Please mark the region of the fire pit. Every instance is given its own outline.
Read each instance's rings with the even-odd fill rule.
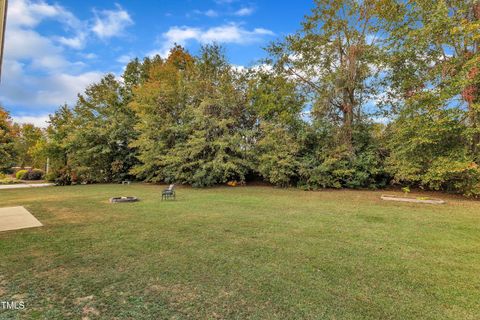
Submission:
[[[132,202],[136,202],[140,200],[136,197],[112,197],[114,198],[110,198],[110,203],[117,203]]]

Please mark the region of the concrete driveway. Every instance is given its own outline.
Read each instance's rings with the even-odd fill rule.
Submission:
[[[40,183],[36,184],[18,184],[4,185],[0,185],[0,190],[5,189],[13,189],[28,188],[45,187],[54,186],[54,184],[52,183]]]

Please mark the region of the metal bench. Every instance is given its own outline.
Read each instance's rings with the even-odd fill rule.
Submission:
[[[175,200],[176,198],[175,189],[175,185],[173,184],[171,184],[168,188],[162,191],[162,200],[172,199]]]

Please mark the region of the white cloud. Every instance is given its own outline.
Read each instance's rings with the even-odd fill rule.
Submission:
[[[77,94],[83,91],[88,85],[101,79],[104,73],[95,71],[75,73],[68,73],[67,71],[52,73],[54,74],[29,75],[24,64],[17,61],[5,60],[0,93],[0,99],[5,106],[12,105],[30,109],[32,110],[55,107],[65,103],[73,104],[76,100]]]
[[[76,18],[73,14],[64,8],[56,4],[52,5],[42,1],[20,0],[13,0],[8,9],[7,30],[6,36],[14,34],[16,38],[22,39],[16,36],[18,32],[22,32],[30,31],[44,20],[51,19],[60,22],[68,32],[75,34],[71,37],[59,36],[54,36],[53,39],[64,45],[77,49],[83,48],[86,36],[86,34],[82,31],[85,27],[85,23]]]
[[[218,4],[230,4],[237,1],[238,0],[216,0],[214,1]]]
[[[258,41],[262,39],[262,36],[269,35],[275,35],[272,31],[265,29],[261,28],[257,28],[250,31],[247,30],[234,24],[233,24],[210,28],[206,30],[199,35],[200,42],[205,43],[215,42],[226,43],[231,43],[244,44]]]
[[[20,60],[30,59],[34,61],[40,60],[43,57],[47,56],[61,60],[62,58],[62,49],[54,45],[54,43],[49,39],[40,35],[35,30],[29,29],[11,28],[6,32],[5,45],[5,59]]]
[[[85,46],[87,34],[83,32],[79,32],[76,36],[72,37],[63,37],[65,36],[56,37],[56,40],[61,44],[74,49],[83,49]]]
[[[5,43],[5,59],[20,61],[30,60],[32,68],[53,71],[57,71],[61,68],[69,67],[69,63],[64,56],[62,45],[79,49],[83,47],[86,35],[81,30],[84,24],[70,12],[60,6],[47,4],[43,1],[17,0],[13,0],[9,6],[7,21],[7,27]],[[41,22],[48,19],[58,21],[66,31],[74,34],[70,37],[62,36],[56,36],[46,37],[38,33],[35,29]]]
[[[234,13],[234,15],[239,16],[248,16],[254,13],[255,9],[251,7],[245,7],[238,10]]]
[[[391,121],[392,123],[392,119],[388,117],[376,116],[375,116],[370,119],[375,123],[380,123],[378,124],[388,125]]]
[[[122,36],[122,34],[127,27],[133,25],[133,21],[127,11],[117,4],[116,6],[116,10],[110,10],[94,11],[95,15],[95,20],[93,25],[92,30],[99,38],[104,39]]]
[[[133,57],[130,55],[122,55],[115,60],[120,63],[125,64],[129,63],[134,57]]]
[[[67,25],[73,28],[80,26],[80,21],[69,11],[58,5],[50,5],[43,1],[19,0],[14,0],[9,4],[8,11],[8,17],[7,22],[9,27],[27,27],[32,28],[38,25],[43,19],[55,19],[60,20]]]
[[[204,11],[198,10],[194,10],[193,13],[199,15],[204,15],[211,18],[219,16],[219,13],[216,11],[212,9],[211,9]]]
[[[217,12],[214,10],[210,9],[206,11],[205,10],[204,14],[209,17],[216,17],[218,16],[218,12]]]
[[[12,116],[12,118],[15,123],[22,124],[32,124],[36,126],[36,127],[45,128],[48,126],[49,116],[48,114],[42,114],[40,115],[26,115]]]
[[[252,70],[258,72],[262,72],[269,73],[273,71],[273,67],[271,65],[262,63],[263,64],[258,64],[248,67],[246,67],[242,65],[236,65],[232,64],[231,66],[234,71],[241,73],[246,73],[250,70]]]
[[[88,34],[84,30],[87,23],[78,19],[70,12],[57,4],[49,4],[42,0],[12,0],[9,5],[5,43],[5,52],[0,90],[0,101],[8,108],[13,108],[12,113],[18,115],[20,110],[29,111],[28,115],[43,113],[64,103],[74,103],[78,93],[84,91],[86,86],[100,79],[104,72],[96,71],[85,71],[85,62],[72,60],[65,53],[65,47],[80,49],[84,47]],[[66,35],[53,35],[45,36],[36,28],[45,20],[51,20],[60,24]],[[79,53],[78,57],[85,59],[91,59],[96,56],[91,53],[85,54]]]
[[[272,65],[263,63],[261,64],[254,65],[254,66],[250,68],[257,72],[261,72],[270,73],[274,71]]]
[[[92,53],[83,53],[85,54],[81,54],[81,55],[83,58],[91,60],[92,59],[96,59],[98,56],[96,54]]]
[[[31,80],[39,89],[34,97],[38,104],[43,103],[47,105],[59,105],[65,103],[71,104],[76,100],[77,94],[81,92],[89,85],[100,80],[104,75],[103,73],[92,71],[79,74],[69,74],[65,73],[53,75],[45,78],[35,78]],[[43,81],[48,84],[42,86]]]
[[[231,66],[234,71],[241,73],[246,73],[248,70],[248,68],[242,65],[236,65],[232,64]]]
[[[148,55],[160,54],[162,57],[168,55],[169,50],[175,43],[184,46],[190,41],[196,41],[202,44],[213,43],[213,42],[222,43],[247,44],[260,41],[266,36],[274,36],[273,32],[269,30],[261,28],[256,28],[252,30],[248,30],[236,24],[233,23],[206,29],[184,26],[180,27],[176,26],[172,27],[162,35],[161,40],[162,46],[160,50],[153,51]]]

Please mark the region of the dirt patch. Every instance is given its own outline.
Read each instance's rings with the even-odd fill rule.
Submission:
[[[71,209],[55,207],[45,209],[52,218],[49,217],[49,222],[48,224],[52,226],[70,224],[78,224],[83,223],[92,217],[87,217],[81,213],[71,210]]]
[[[153,294],[160,293],[166,293],[169,303],[173,305],[178,305],[187,302],[196,300],[199,296],[198,292],[196,288],[192,288],[180,284],[176,284],[171,286],[165,286],[154,284],[149,287],[146,291]]]
[[[47,270],[38,270],[36,274],[35,273],[35,277],[41,281],[42,279],[47,280],[45,279],[50,279],[53,281],[63,281],[67,279],[67,278],[71,276],[71,271],[64,267],[65,266],[50,267],[53,263],[53,258],[41,258],[38,260],[43,262],[38,266],[48,266],[44,268]]]
[[[82,297],[74,299],[74,304],[77,305],[81,305],[89,302],[93,300],[95,296],[91,295],[90,296]]]
[[[7,282],[4,277],[5,276],[0,275],[0,297],[4,296],[8,293],[7,292],[6,288]]]
[[[84,306],[82,310],[82,316],[83,314],[82,320],[87,320],[91,318],[88,316],[97,316],[97,318],[100,314],[100,312],[95,308],[91,306]]]
[[[21,301],[26,300],[26,299],[28,296],[28,294],[24,294],[26,293],[22,294],[16,294],[12,296],[12,300],[17,301]]]
[[[98,309],[91,305],[94,299],[94,295],[90,295],[88,296],[80,297],[73,300],[74,304],[78,306],[82,306],[83,304],[82,313],[82,320],[89,320],[91,316],[92,317],[96,317],[100,316],[100,312]]]

